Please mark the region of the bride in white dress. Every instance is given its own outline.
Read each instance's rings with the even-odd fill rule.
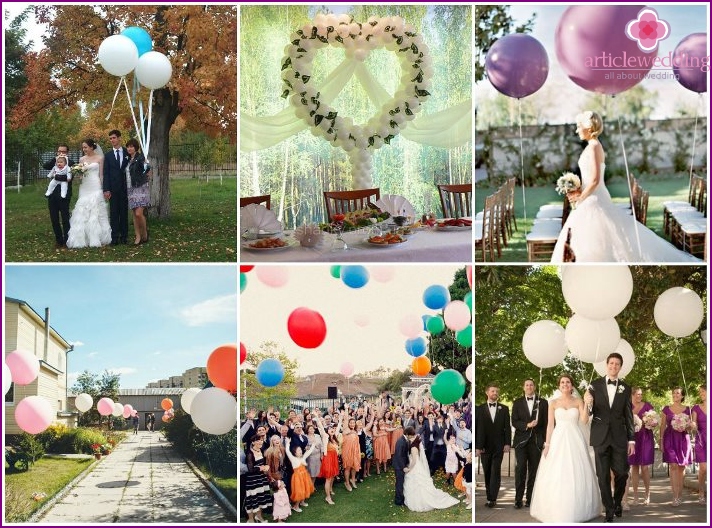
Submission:
[[[577,262],[654,262],[658,263],[681,262],[701,262],[697,258],[678,249],[641,223],[634,224],[633,217],[613,203],[604,182],[605,154],[601,145],[597,138],[603,131],[603,121],[597,112],[588,111],[576,116],[577,130],[580,138],[589,142],[579,159],[582,181],[581,191],[569,193],[568,198],[574,207],[563,227],[555,246],[551,262],[563,262],[565,242],[570,228],[571,232],[570,245]]]
[[[405,474],[403,489],[405,506],[412,511],[423,512],[435,509],[444,509],[458,504],[460,501],[434,486],[427,460],[419,435],[412,443],[409,457],[411,461]]]
[[[86,168],[78,193],[78,198],[70,218],[70,226],[67,243],[67,248],[98,247],[109,244],[111,240],[111,231],[106,204],[103,194],[102,184],[103,154],[100,147],[90,138],[81,143],[84,154],[79,161]]]
[[[587,425],[589,416],[585,409],[583,400],[573,395],[573,379],[564,373],[559,379],[560,397],[550,402],[545,446],[538,469],[533,490],[530,514],[540,521],[548,524],[585,522],[599,516],[601,511],[601,501],[598,483],[586,440],[581,427]]]

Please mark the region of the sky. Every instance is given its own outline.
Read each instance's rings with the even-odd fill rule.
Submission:
[[[375,369],[380,366],[401,370],[409,367],[413,359],[405,351],[405,336],[399,331],[399,323],[407,315],[432,315],[436,312],[425,307],[422,300],[424,290],[435,283],[447,287],[452,283],[456,271],[463,267],[452,265],[402,265],[389,266],[393,271],[393,278],[388,282],[378,282],[371,276],[368,283],[360,289],[352,289],[330,275],[330,265],[289,266],[287,283],[278,289],[267,286],[257,278],[258,267],[246,273],[248,283],[240,299],[240,340],[248,349],[248,363],[250,350],[258,349],[264,341],[276,341],[289,357],[296,358],[299,364],[297,374],[303,376],[318,373],[338,373],[342,364],[347,361],[353,363],[356,374]],[[326,340],[316,349],[303,349],[296,345],[289,336],[286,322],[290,313],[297,307],[306,307],[319,312],[325,320],[327,328]],[[354,322],[361,317],[367,317],[368,325],[361,327]]]
[[[543,45],[547,52],[550,67],[548,79],[541,90],[548,89],[557,90],[556,104],[547,111],[548,123],[571,123],[575,115],[581,112],[589,93],[571,81],[558,64],[555,48],[554,35],[560,18],[568,5],[512,4],[510,12],[517,26],[529,19],[533,13],[537,14],[531,35]],[[687,35],[698,32],[707,33],[709,16],[706,5],[667,5],[647,4],[656,10],[660,19],[667,21],[670,26],[670,36],[660,42],[658,55],[662,56],[673,52],[678,43]],[[686,89],[673,79],[647,80],[642,81],[642,85],[648,89],[657,91],[659,95],[656,108],[651,117],[658,119],[677,116],[675,110],[680,104],[693,108],[698,104],[698,94]],[[486,79],[475,84],[475,98],[485,97],[489,98],[498,93]],[[706,105],[700,112],[706,114],[707,110]]]
[[[74,344],[74,350],[68,354],[69,385],[84,370],[99,374],[106,369],[121,374],[121,388],[143,388],[150,381],[182,374],[186,369],[205,365],[211,352],[222,344],[237,342],[237,272],[233,265],[16,265],[6,264],[4,278],[6,296],[23,300],[44,319],[45,307],[50,307],[50,325],[67,341]]]

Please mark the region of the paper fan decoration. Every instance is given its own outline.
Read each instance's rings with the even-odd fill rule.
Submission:
[[[387,212],[393,216],[408,216],[415,217],[415,212],[413,207],[405,197],[398,195],[392,195],[384,195],[378,200],[373,203],[381,210]]]
[[[240,225],[242,230],[258,230],[259,232],[268,233],[278,232],[282,230],[282,225],[277,219],[275,213],[268,209],[264,206],[259,204],[250,204],[240,209]]]

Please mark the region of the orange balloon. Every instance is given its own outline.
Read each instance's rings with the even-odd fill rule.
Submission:
[[[412,372],[418,376],[425,376],[430,372],[431,368],[431,361],[425,356],[421,356],[416,358],[412,361]]]
[[[173,403],[171,399],[167,398],[164,398],[161,403],[161,406],[163,410],[167,411],[173,407]]]
[[[210,354],[207,363],[207,374],[209,379],[214,386],[233,393],[237,393],[237,365],[238,357],[236,344],[226,344],[218,347]]]

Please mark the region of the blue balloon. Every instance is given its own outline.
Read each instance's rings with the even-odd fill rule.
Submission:
[[[256,377],[258,382],[265,387],[273,387],[279,384],[283,380],[285,373],[284,368],[279,360],[270,358],[261,361],[256,370]]]
[[[427,325],[428,321],[433,317],[429,315],[424,315],[422,316],[423,326],[423,330],[427,332]]]
[[[355,265],[341,266],[341,279],[345,285],[351,288],[357,289],[366,285],[369,280],[369,271],[363,266]]]
[[[423,301],[426,307],[436,310],[444,308],[450,301],[450,292],[446,287],[439,285],[432,285],[425,289],[423,296]]]
[[[405,347],[408,354],[414,357],[419,357],[425,354],[426,348],[427,343],[423,337],[419,337],[415,338],[406,340]]]
[[[137,48],[139,57],[145,53],[152,50],[152,40],[148,32],[139,27],[132,26],[123,30],[121,34],[127,37],[133,41]]]

